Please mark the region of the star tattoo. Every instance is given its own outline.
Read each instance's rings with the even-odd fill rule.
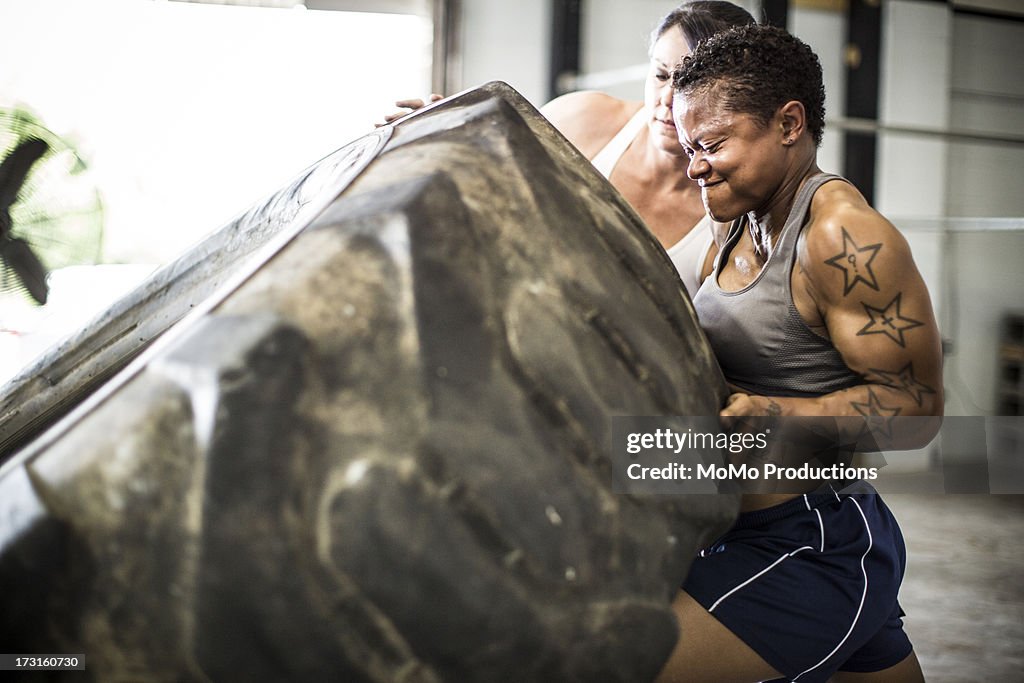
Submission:
[[[923,325],[924,323],[901,315],[900,309],[902,293],[898,293],[892,301],[883,308],[876,308],[861,302],[871,321],[858,332],[857,336],[873,334],[885,334],[902,347],[905,347],[904,333],[908,330]]]
[[[895,372],[872,368],[868,370],[881,380],[881,382],[892,388],[906,392],[913,398],[918,406],[923,405],[923,395],[928,394],[936,394],[935,390],[918,380],[914,375],[912,361]]]
[[[869,397],[867,403],[851,401],[852,407],[866,419],[868,429],[872,431],[877,427],[879,432],[883,434],[891,441],[892,437],[892,421],[902,410],[898,407],[888,407],[883,405],[876,394],[869,387],[868,391]]]
[[[872,263],[882,246],[881,242],[869,245],[862,248],[857,245],[847,231],[843,227],[843,252],[828,259],[824,262],[842,271],[844,275],[844,296],[848,295],[858,282],[862,282],[877,292],[879,289],[876,278],[871,267]]]

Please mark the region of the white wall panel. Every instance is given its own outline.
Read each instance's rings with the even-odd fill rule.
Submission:
[[[843,55],[847,22],[842,12],[795,8],[791,7],[789,17],[789,30],[812,47],[821,62],[826,93],[826,119],[844,116],[844,95],[846,83]],[[843,173],[843,134],[826,126],[826,133],[818,157],[819,167],[828,172]]]
[[[945,4],[895,0],[883,6],[882,64],[879,121],[884,124],[910,124],[947,128],[949,123],[949,94],[952,12]],[[947,180],[946,174],[947,142],[937,139],[891,133],[879,134],[875,206],[886,216],[941,216],[945,213]]]
[[[983,132],[1020,134],[1024,129],[1024,23],[962,14],[956,16],[952,38],[954,55],[952,74],[951,121],[954,127]],[[1024,174],[1024,145],[976,144],[955,144],[950,146],[949,163],[948,213],[955,216],[1024,216],[1024,193],[1020,177]]]
[[[461,4],[462,83],[465,88],[471,88],[492,80],[503,80],[516,89],[537,107],[547,102],[547,91],[552,13],[550,0],[518,0],[514,2],[501,2],[478,0],[464,0]]]

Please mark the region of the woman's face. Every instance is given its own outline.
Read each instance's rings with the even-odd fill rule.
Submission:
[[[648,124],[652,144],[669,153],[682,155],[683,151],[680,146],[672,112],[673,91],[671,74],[673,69],[683,56],[688,55],[690,51],[682,32],[678,26],[674,26],[663,34],[655,43],[651,51],[651,62],[645,85],[645,105],[650,117]]]
[[[758,212],[770,204],[786,174],[788,154],[782,123],[775,118],[767,127],[750,114],[732,111],[723,105],[722,98],[709,91],[676,96],[674,104],[679,143],[690,159],[686,174],[700,185],[706,210],[713,219],[720,222],[729,222],[748,212]]]

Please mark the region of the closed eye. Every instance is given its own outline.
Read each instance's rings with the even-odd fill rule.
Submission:
[[[703,147],[704,151],[709,154],[713,154],[718,152],[722,146],[726,139],[725,137],[709,141],[705,140]]]

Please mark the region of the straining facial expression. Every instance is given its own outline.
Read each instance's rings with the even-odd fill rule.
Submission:
[[[705,209],[712,218],[721,222],[731,221],[750,211],[756,212],[768,202],[778,188],[781,170],[788,162],[786,154],[787,140],[780,125],[765,125],[754,115],[729,110],[715,92],[715,87],[677,95],[673,104],[679,142],[689,159],[687,174],[700,185]]]

